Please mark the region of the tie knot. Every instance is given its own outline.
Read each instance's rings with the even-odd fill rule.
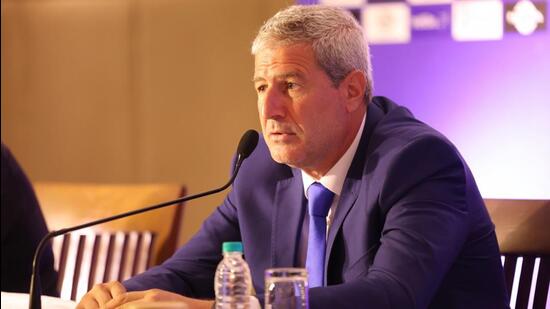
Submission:
[[[315,181],[308,189],[308,202],[309,214],[312,216],[322,217],[326,217],[329,211],[333,199],[334,193],[329,190],[319,183]]]

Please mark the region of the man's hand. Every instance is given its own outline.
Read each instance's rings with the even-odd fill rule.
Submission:
[[[214,302],[207,300],[201,300],[190,298],[174,293],[158,289],[149,289],[151,290],[128,292],[116,297],[107,303],[105,308],[117,308],[121,305],[123,309],[128,305],[136,304],[144,302],[148,303],[151,302],[179,302],[184,303],[192,309],[210,309]]]
[[[114,299],[126,293],[126,289],[121,283],[117,281],[113,281],[113,282],[97,284],[87,293],[83,297],[75,309],[88,309],[105,308],[105,305]]]
[[[120,282],[112,282],[108,283],[95,285],[82,299],[76,309],[90,309],[103,308],[107,309],[123,307],[127,305],[135,304],[143,302],[181,302],[186,304],[193,309],[210,309],[214,302],[207,300],[199,300],[190,298],[177,294],[158,289],[154,289],[142,291],[127,292]]]

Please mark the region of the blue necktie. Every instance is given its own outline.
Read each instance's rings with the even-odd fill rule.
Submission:
[[[326,218],[333,200],[334,193],[324,187],[321,183],[314,182],[308,189],[309,230],[306,264],[309,280],[309,287],[318,287],[324,285],[324,269],[326,238]]]

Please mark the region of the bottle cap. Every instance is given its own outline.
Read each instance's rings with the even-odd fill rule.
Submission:
[[[222,251],[223,253],[230,252],[243,252],[243,247],[241,242],[224,242],[222,246]]]

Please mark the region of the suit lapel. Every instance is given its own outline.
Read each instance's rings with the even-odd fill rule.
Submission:
[[[294,177],[281,180],[277,184],[274,208],[274,215],[272,225],[272,267],[290,267],[294,266],[298,244],[300,240],[300,234],[305,212],[304,194],[302,181],[299,170],[292,169]]]
[[[372,145],[368,144],[376,126],[385,114],[376,101],[372,101],[368,106],[367,118],[356,153],[349,169],[341,192],[341,196],[327,237],[327,241],[325,265],[325,274],[327,274],[328,267],[332,249],[338,232],[341,228],[344,221],[351,208],[354,206],[360,191],[365,186],[362,184],[363,178],[363,169],[368,159],[368,155],[371,150]]]
[[[329,259],[331,250],[335,240],[336,235],[338,231],[341,227],[345,218],[349,211],[355,203],[357,199],[360,187],[361,187],[361,179],[351,179],[347,178],[345,182],[342,191],[341,197],[338,204],[333,221],[330,227],[327,239],[326,255],[325,264],[325,269],[326,271]]]

